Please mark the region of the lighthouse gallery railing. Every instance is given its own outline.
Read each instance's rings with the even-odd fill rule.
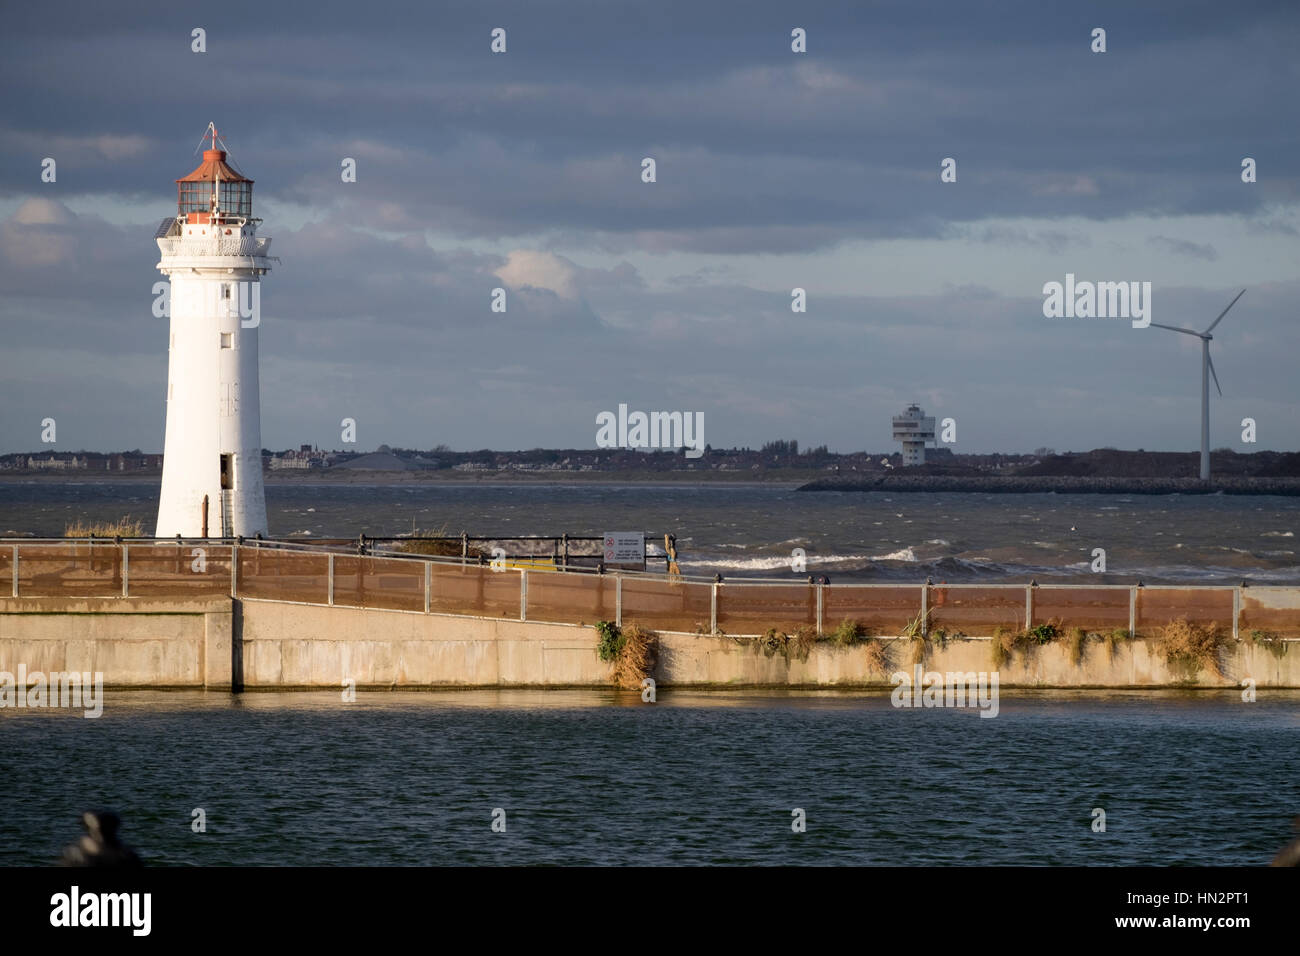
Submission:
[[[161,238],[156,240],[163,255],[172,256],[269,256],[271,237],[216,238],[200,239],[180,237],[181,238]]]

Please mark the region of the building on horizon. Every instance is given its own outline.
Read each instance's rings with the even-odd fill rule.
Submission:
[[[329,464],[326,453],[320,451],[309,444],[304,444],[296,451],[290,450],[278,455],[271,455],[267,466],[272,470],[306,470],[327,468]]]
[[[917,404],[910,404],[903,414],[892,417],[893,440],[901,442],[903,447],[902,462],[903,466],[923,465],[925,461],[925,447],[927,443],[935,441],[935,418],[926,416],[923,410]]]
[[[48,458],[29,457],[27,461],[27,468],[31,470],[86,470],[88,466],[87,458],[74,455],[60,458],[56,453],[51,453]]]

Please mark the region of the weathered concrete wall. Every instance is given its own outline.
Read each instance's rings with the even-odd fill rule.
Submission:
[[[103,598],[62,598],[0,599],[0,671],[17,673],[20,662],[29,671],[103,672],[105,683],[114,686],[194,687],[230,688],[232,636],[232,601],[228,598],[179,600]]]
[[[551,686],[607,684],[611,668],[597,658],[595,631],[591,628],[566,625],[243,600],[243,678],[245,688],[299,686],[339,686],[344,679],[354,680],[357,686],[499,686],[514,685]]]
[[[1277,644],[1277,651],[1243,642],[1231,642],[1219,656],[1222,677],[1207,669],[1193,673],[1169,663],[1153,640],[1120,641],[1111,652],[1102,641],[1088,641],[1080,664],[1071,663],[1067,647],[1061,641],[1017,651],[995,668],[988,639],[950,640],[943,646],[927,643],[923,666],[927,672],[998,672],[1000,687],[1083,688],[1232,687],[1251,677],[1259,687],[1300,687],[1300,650],[1290,643]],[[906,640],[884,640],[884,668],[874,667],[865,646],[839,647],[824,642],[813,646],[805,660],[794,653],[766,655],[754,642],[734,639],[670,634],[660,636],[660,659],[655,678],[666,685],[797,686],[891,686],[889,676],[897,670],[913,674],[913,644]]]
[[[107,686],[242,687],[247,689],[337,687],[350,678],[359,687],[605,686],[612,668],[598,660],[593,627],[231,599],[176,600],[20,598],[0,600],[0,671],[84,671],[102,671]],[[1081,664],[1074,665],[1062,641],[1018,651],[997,667],[1001,687],[1119,688],[1178,686],[1231,687],[1250,677],[1261,687],[1300,687],[1300,653],[1290,641],[1270,646],[1231,641],[1220,654],[1221,676],[1206,669],[1194,674],[1169,663],[1152,640],[1121,641],[1112,649],[1095,639],[1086,643]],[[664,686],[890,686],[890,673],[913,670],[912,643],[886,639],[884,661],[874,662],[866,647],[817,643],[802,660],[795,651],[766,655],[753,640],[662,633],[655,679]],[[990,640],[965,639],[926,645],[925,670],[945,672],[994,671]]]

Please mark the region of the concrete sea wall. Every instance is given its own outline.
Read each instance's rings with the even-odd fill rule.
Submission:
[[[19,597],[0,600],[0,672],[100,671],[107,686],[227,689],[338,688],[348,679],[363,688],[609,686],[612,668],[598,660],[596,629],[583,625],[222,597],[167,599]],[[1001,687],[1082,688],[1234,687],[1249,678],[1259,687],[1300,688],[1300,655],[1291,639],[1263,643],[1230,639],[1218,653],[1219,671],[1171,665],[1155,640],[1087,640],[1077,665],[1063,641],[1017,649],[995,668],[989,638],[963,637],[926,642],[925,670],[943,672],[998,672]],[[817,641],[802,655],[793,647],[766,654],[755,639],[661,631],[654,679],[663,686],[855,687],[890,686],[889,674],[898,669],[912,673],[914,644],[905,639],[882,639],[883,660],[862,644],[844,647]]]
[[[234,603],[228,597],[168,600],[105,598],[0,599],[0,672],[16,674],[21,663],[28,672],[103,672],[105,685],[128,687],[202,687],[230,689],[234,641]]]

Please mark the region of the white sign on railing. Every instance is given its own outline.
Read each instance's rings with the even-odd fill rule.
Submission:
[[[644,532],[607,532],[603,535],[604,543],[604,561],[608,564],[640,564],[644,562],[645,549]]]

